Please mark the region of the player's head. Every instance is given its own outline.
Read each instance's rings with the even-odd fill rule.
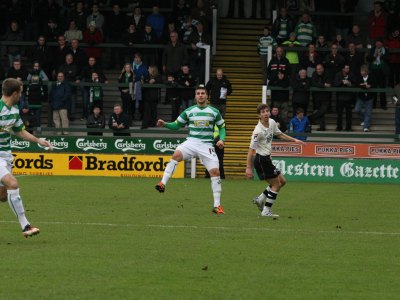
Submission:
[[[3,96],[12,98],[13,102],[16,103],[18,102],[21,95],[23,89],[23,85],[22,82],[16,79],[12,78],[8,78],[3,81],[2,86],[2,94]]]
[[[257,108],[257,112],[259,116],[261,122],[266,122],[268,123],[270,115],[271,114],[269,106],[266,104],[259,104]]]
[[[197,102],[198,105],[202,106],[207,104],[208,97],[208,93],[204,85],[200,85],[195,88],[195,98]]]

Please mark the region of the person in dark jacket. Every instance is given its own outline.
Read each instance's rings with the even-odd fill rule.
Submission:
[[[174,73],[171,73],[167,75],[167,80],[165,84],[169,87],[166,90],[166,97],[169,103],[171,103],[171,122],[175,121],[179,115],[182,102],[180,96],[180,89],[178,88],[179,84],[176,77]]]
[[[40,35],[37,40],[37,44],[29,51],[28,55],[31,62],[32,64],[36,61],[38,61],[46,74],[49,76],[53,75],[52,74],[52,68],[53,52],[46,44],[46,38],[42,35]]]
[[[272,32],[271,34],[275,39],[279,45],[284,41],[289,39],[289,34],[294,31],[295,25],[295,23],[293,19],[288,15],[287,10],[285,7],[281,7],[283,8],[280,8],[280,14],[275,20],[272,27]]]
[[[278,127],[281,132],[286,132],[287,130],[287,121],[285,120],[281,117],[280,112],[278,107],[273,107],[272,105],[271,109],[271,113],[270,118],[274,120],[277,124]]]
[[[331,100],[331,92],[323,91],[314,91],[312,94],[314,105],[314,111],[310,118],[310,122],[314,123],[318,121],[321,127],[316,131],[326,131],[325,116],[329,108]],[[331,87],[331,82],[328,75],[325,72],[324,68],[322,64],[318,64],[314,73],[312,76],[311,81],[313,87],[321,88],[322,89]]]
[[[183,64],[188,63],[188,53],[186,47],[178,41],[178,33],[173,31],[170,35],[170,42],[165,48],[162,56],[162,60],[163,72],[167,74],[170,73],[177,73],[180,69]]]
[[[9,69],[6,75],[7,78],[12,78],[24,81],[26,80],[28,75],[28,71],[22,66],[22,64],[21,60],[18,60],[18,59],[13,62],[13,66]]]
[[[346,131],[352,131],[352,105],[354,102],[354,98],[355,94],[351,92],[336,92],[337,104],[337,124],[336,131],[341,131],[343,128],[343,110],[345,110],[346,120]],[[342,87],[343,89],[353,87],[355,83],[354,75],[350,71],[350,66],[345,64],[342,69],[342,71],[337,73],[333,82],[333,87]]]
[[[309,106],[310,92],[311,82],[310,78],[307,77],[307,73],[306,69],[300,69],[296,78],[293,85],[293,92],[292,99],[293,113],[295,113],[296,109],[300,107],[303,109],[305,115],[307,114],[308,106]]]
[[[377,84],[376,78],[371,74],[370,74],[368,66],[362,65],[360,71],[360,75],[356,83],[356,87],[361,87],[359,88],[365,89],[365,92],[361,92],[357,94],[357,99],[354,111],[359,114],[360,122],[364,132],[370,132],[370,127],[372,112],[374,98],[376,97],[376,93],[372,92],[368,92],[368,89],[372,88],[376,88]],[[365,110],[363,113],[363,107]]]
[[[20,31],[19,25],[17,21],[13,21],[10,23],[10,27],[8,31],[3,35],[2,40],[12,42],[18,42],[23,41],[23,33],[21,29]],[[11,45],[6,47],[6,53],[8,57],[9,62],[9,66],[12,67],[13,63],[13,61],[17,59],[21,59],[21,46],[20,46]]]
[[[147,88],[143,88],[142,100],[144,108],[143,119],[141,128],[144,129],[156,126],[157,118],[157,106],[160,96],[160,88],[155,88],[149,87]],[[148,75],[144,78],[144,83],[150,85],[163,83],[160,74],[158,73],[158,69],[156,65],[151,65],[148,69]]]
[[[86,123],[88,129],[89,128],[94,128],[101,129],[105,128],[105,117],[102,112],[101,108],[97,106],[93,106],[92,112],[89,116]],[[104,134],[101,132],[88,132],[88,135],[97,136],[101,136]]]
[[[212,39],[210,35],[204,30],[204,26],[200,21],[196,25],[196,30],[192,32],[189,38],[189,42],[191,43],[190,64],[192,70],[194,74],[193,74],[200,84],[204,84],[205,80],[205,49],[201,48],[205,45],[212,45]]]
[[[125,87],[119,87],[121,98],[123,111],[127,114],[128,114],[133,120],[135,111],[135,107],[132,96],[133,92],[133,83],[135,80],[135,75],[133,71],[130,63],[125,63],[125,64],[118,79],[118,83],[124,83],[128,85]]]
[[[282,119],[287,123],[289,120],[288,116],[289,102],[289,90],[288,89],[284,90],[271,90],[271,106],[278,107],[281,113]],[[284,72],[278,72],[278,76],[274,77],[269,81],[269,85],[272,87],[284,88],[288,88],[290,85],[290,80],[288,74]]]
[[[217,68],[215,77],[211,78],[209,82],[206,85],[206,89],[210,98],[210,104],[214,107],[218,109],[223,117],[225,116],[226,110],[227,96],[231,95],[233,90],[231,83],[228,78],[224,74],[222,68]]]
[[[110,116],[108,126],[109,124],[109,128],[113,130],[113,135],[116,136],[130,136],[129,132],[124,132],[125,130],[130,128],[129,127],[128,120],[126,116],[123,112],[122,108],[120,104],[115,104],[114,107],[113,112]]]
[[[365,58],[363,53],[359,51],[357,51],[357,49],[356,45],[352,42],[348,44],[347,49],[348,47],[348,52],[347,52],[343,54],[345,60],[345,64],[349,65],[350,69],[350,73],[354,74],[358,74],[360,73],[360,69],[363,64],[365,64]]]
[[[146,24],[144,28],[144,30],[140,31],[139,39],[139,43],[141,44],[152,45],[156,44],[160,41],[159,40],[151,25],[150,24]],[[142,53],[142,59],[144,63],[148,66],[151,65],[156,64],[156,59],[158,51],[157,49],[151,48],[144,48],[139,51]]]
[[[268,80],[276,80],[278,76],[278,73],[283,73],[287,75],[290,79],[291,72],[291,68],[290,63],[286,57],[285,56],[284,50],[282,47],[278,47],[277,46],[275,55],[272,57],[268,65],[267,70],[267,74]]]
[[[65,129],[69,128],[68,109],[70,105],[71,99],[71,89],[68,82],[65,81],[65,75],[60,71],[57,75],[57,80],[50,93],[49,99],[51,107],[53,111],[53,121],[56,128],[61,128],[61,132],[57,132],[57,134],[62,134],[67,135],[68,133]]]
[[[184,105],[185,109],[192,105],[194,98],[194,87],[195,87],[197,83],[195,79],[192,75],[190,71],[190,68],[188,64],[184,64],[183,66],[182,64],[181,71],[178,73],[177,78],[178,82],[181,86],[185,87],[180,90],[181,94],[180,95],[181,100]]]
[[[33,127],[41,127],[41,113],[42,105],[45,99],[45,89],[38,75],[34,74],[31,78],[29,83],[26,89],[25,96],[25,100],[28,104],[30,112],[34,117],[34,122]]]

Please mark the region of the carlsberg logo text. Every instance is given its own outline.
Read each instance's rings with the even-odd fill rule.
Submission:
[[[48,140],[51,144],[53,147],[53,149],[59,150],[68,149],[69,145],[70,144],[66,141],[64,141],[64,138],[59,139],[61,140],[52,139],[54,140]],[[47,148],[45,147],[44,147],[39,144],[37,145],[41,148]]]
[[[107,149],[107,144],[105,141],[104,143],[102,139],[101,138],[98,142],[93,140],[92,141],[84,139],[85,138],[81,138],[76,140],[76,147],[85,151],[92,150],[100,151],[103,150]]]
[[[115,148],[124,151],[122,152],[133,151],[144,151],[146,148],[146,144],[141,142],[141,140],[137,140],[139,141],[136,143],[133,141],[129,141],[121,139],[117,139],[115,142]]]
[[[28,141],[22,140],[12,139],[10,140],[11,148],[20,149],[25,149],[30,147],[30,142]]]
[[[161,140],[155,140],[153,144],[154,149],[159,151],[163,153],[168,151],[173,152],[174,152],[177,147],[179,146],[180,142],[178,139],[177,143],[168,142]]]

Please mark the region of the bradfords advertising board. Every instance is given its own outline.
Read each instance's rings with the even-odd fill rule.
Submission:
[[[55,153],[59,152],[70,153],[109,153],[132,154],[162,154],[169,155],[173,153],[178,145],[182,143],[185,139],[163,138],[142,138],[126,137],[122,138],[110,137],[48,137],[46,138],[53,146]],[[22,140],[14,136],[11,140],[11,147],[13,152],[44,152],[43,147],[38,144]]]
[[[99,176],[136,177],[162,177],[166,165],[169,161],[169,157],[153,155],[121,155],[99,154],[93,155],[89,154],[37,153],[14,153],[14,160],[13,175],[60,175]],[[184,178],[184,163],[182,162],[177,167],[173,177],[180,178]]]
[[[274,165],[289,179],[301,181],[329,182],[364,183],[394,183],[398,184],[400,181],[400,160],[380,159],[349,159],[335,158],[331,159],[323,158],[302,158],[277,157],[273,158]]]

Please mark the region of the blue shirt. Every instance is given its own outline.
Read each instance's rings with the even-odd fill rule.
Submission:
[[[289,131],[291,132],[298,133],[302,133],[306,132],[306,129],[309,125],[309,121],[306,115],[301,120],[297,118],[297,115],[290,120],[289,127]],[[303,135],[305,136],[295,136],[297,139],[305,141],[307,138],[307,136]]]

